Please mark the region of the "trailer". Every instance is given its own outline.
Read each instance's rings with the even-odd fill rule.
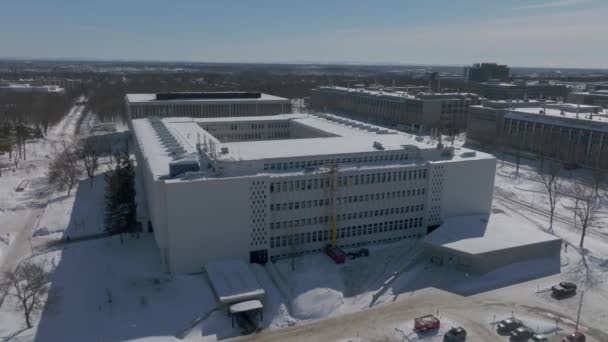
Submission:
[[[440,328],[440,320],[433,315],[426,315],[414,319],[414,331],[417,333],[425,333]]]

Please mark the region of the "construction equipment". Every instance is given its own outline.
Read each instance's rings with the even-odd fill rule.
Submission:
[[[427,315],[415,318],[414,323],[414,331],[417,333],[425,333],[440,328],[440,320],[432,314],[431,315]]]
[[[330,185],[329,189],[331,213],[330,219],[331,229],[331,244],[326,246],[326,253],[335,263],[340,264],[344,263],[346,259],[346,253],[341,249],[337,245],[337,210],[336,206],[337,204],[338,180],[338,174],[337,165],[335,164],[331,166],[329,174],[330,178]]]

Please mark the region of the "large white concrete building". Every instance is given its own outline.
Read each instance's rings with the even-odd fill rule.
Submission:
[[[163,265],[169,273],[199,272],[206,262],[221,259],[240,259],[257,262],[321,251],[331,240],[331,217],[335,211],[337,222],[337,244],[344,248],[409,239],[419,239],[438,226],[446,217],[490,213],[496,159],[489,155],[460,148],[440,147],[419,141],[414,136],[327,114],[289,114],[272,116],[194,119],[190,118],[152,118],[132,120],[139,179],[145,200],[139,209],[140,219],[153,231],[161,252]]]
[[[291,102],[287,99],[258,92],[243,92],[234,91],[230,92],[178,92],[147,94],[126,94],[126,101],[128,116],[132,119],[143,118],[151,116],[162,117],[195,117],[199,118],[216,117],[232,117],[273,115],[291,112]]]

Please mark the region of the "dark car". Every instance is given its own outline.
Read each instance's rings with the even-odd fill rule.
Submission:
[[[563,338],[562,342],[584,342],[587,340],[586,339],[585,335],[581,332],[575,332]]]
[[[535,332],[531,329],[527,327],[523,326],[520,327],[510,332],[511,340],[514,341],[526,341],[533,336]]]
[[[569,282],[560,282],[560,283],[556,285],[551,288],[553,296],[554,296],[558,298],[570,296],[576,294],[577,289],[577,285],[573,283]]]
[[[522,326],[523,326],[523,322],[515,318],[508,318],[498,323],[497,328],[498,331],[503,332],[510,332]]]
[[[535,334],[530,340],[533,342],[547,342],[549,341],[547,337],[545,335],[541,334]]]
[[[467,333],[465,329],[461,327],[453,327],[445,333],[443,341],[448,342],[461,342],[466,340]]]

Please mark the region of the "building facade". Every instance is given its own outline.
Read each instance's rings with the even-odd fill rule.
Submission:
[[[391,92],[344,88],[340,87],[320,87],[312,90],[311,99],[313,108],[319,111],[328,111],[343,115],[367,122],[388,126],[411,132],[427,131],[432,128],[452,128],[458,131],[462,131],[466,128],[469,106],[481,103],[477,94],[463,93],[419,93],[415,95],[404,92]]]
[[[507,81],[510,75],[510,68],[506,65],[501,65],[494,63],[478,63],[464,68],[464,75],[465,81],[472,82],[486,82],[490,80],[494,80]]]
[[[608,167],[608,112],[597,106],[593,106],[564,103],[546,103],[534,101],[485,101],[483,105],[471,107],[467,136],[467,143],[493,149],[505,149],[514,152],[525,152],[548,158],[552,158],[570,164],[591,167]]]
[[[288,99],[256,92],[202,92],[198,93],[168,93],[146,94],[126,94],[127,111],[130,119],[145,118],[150,116],[163,117],[193,117],[198,118],[221,117],[254,116],[283,114],[291,112],[291,104]]]
[[[467,85],[469,91],[476,93],[488,99],[495,100],[539,99],[553,99],[551,100],[565,99],[569,90],[565,85],[559,84],[532,82],[514,82],[510,83],[500,82],[484,82],[480,83],[471,83]]]
[[[595,91],[581,92],[573,92],[567,95],[567,101],[570,103],[582,104],[587,105],[601,106],[604,108],[608,108],[608,90],[593,90]]]

